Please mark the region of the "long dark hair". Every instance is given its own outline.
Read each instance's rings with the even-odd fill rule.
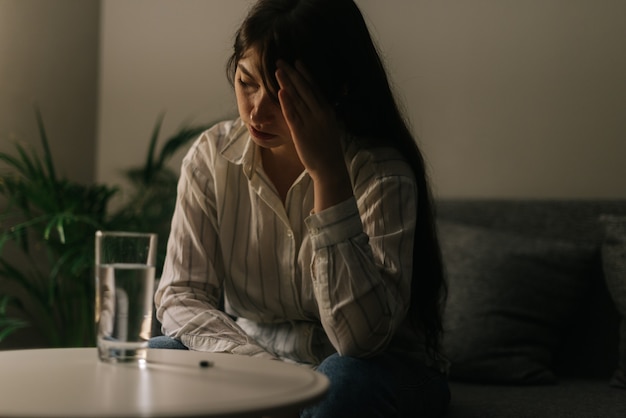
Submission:
[[[338,116],[343,122],[348,132],[356,138],[370,138],[369,144],[391,146],[399,150],[406,158],[414,171],[418,191],[417,222],[414,240],[411,306],[409,313],[414,324],[426,337],[426,346],[431,354],[438,357],[440,336],[442,331],[441,310],[446,293],[441,257],[434,220],[434,208],[422,155],[395,100],[382,62],[360,11],[352,0],[259,0],[252,8],[236,34],[233,53],[227,64],[228,78],[233,83],[237,64],[248,48],[255,47],[262,58],[262,73],[266,88],[276,97],[278,85],[274,75],[278,58],[292,63],[297,59],[304,64],[328,101],[336,106]]]

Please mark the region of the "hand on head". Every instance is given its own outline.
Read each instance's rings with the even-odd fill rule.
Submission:
[[[297,151],[302,162],[312,177],[332,175],[335,170],[340,169],[345,170],[345,164],[341,144],[341,139],[344,133],[341,124],[336,115],[334,107],[326,100],[313,81],[311,76],[301,62],[297,61],[293,66],[283,60],[278,60],[277,65],[276,77],[280,87],[278,95],[283,115],[288,126]]]

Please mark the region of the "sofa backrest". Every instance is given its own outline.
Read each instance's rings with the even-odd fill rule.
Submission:
[[[573,316],[568,327],[564,332],[561,346],[554,358],[554,367],[557,376],[607,377],[611,375],[618,361],[618,331],[619,317],[608,293],[603,276],[600,255],[600,246],[603,240],[603,231],[599,222],[599,217],[604,214],[626,215],[626,200],[504,200],[482,199],[441,199],[436,202],[437,220],[491,229],[524,236],[564,240],[583,245],[593,245],[597,249],[592,274],[592,286],[585,302]]]

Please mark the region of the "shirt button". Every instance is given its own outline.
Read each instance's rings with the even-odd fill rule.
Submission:
[[[287,235],[289,238],[293,238],[293,233],[290,229],[288,232],[287,230]]]

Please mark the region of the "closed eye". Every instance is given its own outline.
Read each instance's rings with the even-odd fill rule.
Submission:
[[[254,87],[253,83],[248,82],[244,80],[241,77],[240,79],[239,77],[238,82],[241,86],[245,88],[250,87]]]
[[[240,62],[238,65],[238,76],[237,81],[240,86],[245,89],[256,88],[259,86],[251,72],[244,66]]]

